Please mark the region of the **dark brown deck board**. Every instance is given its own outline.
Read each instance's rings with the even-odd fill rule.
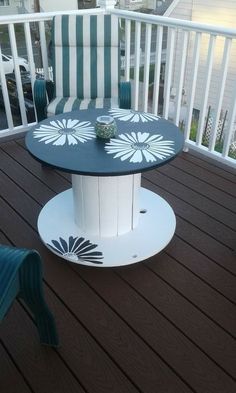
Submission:
[[[60,338],[64,344],[54,353],[60,355],[56,357],[55,367],[59,367],[58,372],[61,368],[60,358],[63,358],[73,375],[78,375],[83,385],[90,391],[94,391],[98,392],[109,391],[120,393],[124,392],[137,393],[138,391],[117,366],[110,361],[108,356],[88,333],[74,316],[48,287],[45,287],[45,293],[48,304],[53,310],[57,325]],[[12,343],[10,336],[12,334],[17,334],[15,344],[18,348],[17,339],[18,335],[16,330],[12,331],[7,331],[7,337],[3,327],[9,328],[9,322],[7,321],[2,327],[2,332],[4,340],[13,357],[18,360],[18,353],[14,347],[14,342]],[[46,373],[46,381],[48,371],[43,368],[48,368],[48,364],[44,364],[38,356],[33,356],[31,352],[26,354],[28,363],[30,363],[29,357],[35,357],[35,365],[40,371],[40,373]],[[28,336],[29,344],[32,348],[33,343],[31,335],[37,336],[34,324],[29,320],[27,321],[29,332],[24,330],[21,334],[25,334],[25,340]],[[35,392],[39,386],[34,384],[38,381],[38,374],[33,375],[33,381],[31,381],[31,375],[29,371],[31,366],[27,364],[24,368],[26,374],[25,378],[29,379],[29,383]],[[9,313],[19,313],[19,318],[25,320],[27,317],[21,308],[15,304],[15,309]],[[84,392],[80,384],[75,388],[72,386],[69,391]],[[35,351],[37,351],[37,346],[42,350],[36,336],[36,341]],[[65,382],[62,387],[60,387],[59,391],[67,391],[65,388]],[[48,389],[53,389],[53,384],[51,388],[52,379],[48,385]],[[56,370],[51,369],[53,379]],[[0,234],[0,240],[3,241],[4,235]],[[55,391],[59,390],[55,382]],[[71,352],[71,348],[77,349]],[[71,381],[66,381],[68,382],[68,387]],[[40,383],[40,391],[42,387]]]
[[[190,391],[176,374],[147,346],[143,342],[122,320],[118,318],[114,312],[104,305],[94,293],[78,279],[69,267],[69,264],[60,264],[57,257],[51,255],[39,241],[37,234],[22,220],[14,211],[10,212],[10,208],[0,198],[0,214],[2,219],[0,225],[0,229],[4,227],[8,238],[11,232],[12,241],[15,245],[18,238],[19,247],[30,247],[38,249],[45,262],[44,266],[45,274],[45,278],[58,294],[63,285],[63,300],[78,318],[82,318],[83,322],[87,328],[106,351],[110,353],[116,362],[121,365],[126,375],[128,375],[135,385],[141,386],[143,392],[152,392],[157,386],[159,391],[164,393],[164,381],[168,380],[175,389],[169,391],[178,392],[188,392]],[[8,219],[10,213],[14,221],[14,232],[11,230],[12,226]],[[90,298],[89,307],[86,299]],[[69,286],[64,286],[66,281]]]
[[[30,385],[35,392],[46,391],[54,391],[63,393],[68,390],[72,392],[84,393],[84,389],[80,385],[76,378],[72,374],[58,355],[56,351],[46,347],[40,346],[36,329],[31,320],[20,305],[15,302],[1,326],[1,337],[9,351],[13,357]]]
[[[7,154],[0,148],[0,154],[1,170],[15,182],[24,190],[28,192],[34,200],[38,201],[38,195],[42,195],[45,203],[51,198],[52,198],[54,194],[50,188],[45,185],[41,182],[28,171],[15,161],[12,157]]]
[[[173,162],[173,165],[178,166],[176,167],[183,169],[185,172],[189,173],[197,178],[202,179],[207,183],[212,185],[217,189],[221,190],[230,195],[234,197],[236,196],[236,189],[235,185],[232,181],[225,178],[207,170],[206,169],[187,160],[183,160],[181,157],[177,157]]]
[[[179,195],[179,191],[178,187],[175,187],[175,182],[173,182],[173,191],[171,191],[169,181],[161,176],[156,171],[153,173],[145,173],[143,178],[155,183],[155,187],[156,191],[168,201],[173,208],[177,215],[183,218],[188,222],[198,228],[200,228],[206,233],[229,248],[233,248],[236,241],[235,231],[227,227],[204,212],[201,212],[198,207],[193,206],[190,202],[194,201],[186,202],[183,198],[181,192]],[[186,190],[182,188],[182,193],[186,192]],[[167,183],[166,187],[161,181]]]
[[[173,303],[178,309],[180,306],[179,299],[185,303],[186,299],[197,308],[201,310],[208,318],[214,321],[224,329],[236,337],[235,330],[236,323],[234,314],[235,310],[235,305],[229,301],[215,290],[192,274],[188,270],[184,268],[172,258],[170,258],[165,252],[157,257],[152,257],[147,263],[147,267],[158,275],[159,278],[161,279],[175,291],[182,295],[182,298],[177,295],[177,297]],[[196,312],[196,322],[200,318]],[[190,307],[191,312],[195,315],[195,311]],[[185,300],[182,299],[183,296]]]
[[[205,182],[201,179],[197,178],[190,173],[185,172],[181,167],[176,166],[176,159],[170,165],[162,167],[158,169],[159,172],[171,177],[178,180],[182,184],[186,185],[193,190],[213,201],[232,212],[236,213],[235,198],[225,193],[221,190],[216,189],[215,187]]]
[[[127,322],[136,331],[140,334],[150,346],[163,358],[194,388],[198,385],[197,390],[204,392],[205,387],[211,379],[218,380],[217,385],[220,392],[224,385],[220,385],[220,381],[228,380],[224,372],[214,365],[208,359],[186,336],[193,336],[192,330],[195,330],[194,336],[195,342],[199,340],[199,329],[201,325],[205,326],[204,316],[200,313],[196,318],[197,311],[186,301],[176,293],[171,293],[172,290],[161,280],[142,265],[140,265],[119,270],[119,275],[126,281],[119,280],[115,274],[105,273],[98,270],[91,271],[78,268],[79,272],[90,284]],[[208,347],[216,358],[216,352],[223,366],[229,366],[233,375],[236,373],[236,343],[228,336],[228,344],[224,341],[228,349],[229,358],[223,355],[221,345],[215,341],[208,338]],[[217,329],[213,327],[214,324],[207,321],[213,330],[209,329],[208,333],[215,334]],[[181,326],[182,331],[185,331],[186,335],[176,329],[176,325]],[[221,334],[225,338],[224,332],[218,329],[218,340]],[[234,384],[229,383],[228,390],[234,389]],[[206,369],[208,370],[208,375],[204,374]],[[195,317],[198,323],[195,327]],[[140,287],[142,296],[139,297]],[[144,301],[143,297],[149,301]],[[128,284],[132,285],[132,289]]]
[[[175,259],[178,263],[178,268],[180,268],[179,264],[195,275],[208,285],[217,291],[225,297],[235,303],[236,299],[235,282],[235,276],[230,273],[217,264],[211,259],[207,257],[197,250],[192,247],[184,241],[177,236],[176,235],[166,249],[165,254],[173,258],[172,263]]]
[[[212,259],[220,265],[235,274],[236,274],[236,269],[235,256],[231,249],[215,238],[221,235],[216,228],[215,229],[211,222],[210,228],[207,222],[207,216],[200,215],[204,220],[201,225],[198,215],[198,210],[191,207],[174,196],[162,189],[154,183],[147,180],[147,177],[143,177],[142,185],[147,188],[157,193],[166,199],[174,209],[177,221],[176,234],[182,239],[205,255]],[[234,239],[230,237],[229,239],[231,247],[235,246]],[[191,211],[194,214],[191,216]],[[217,224],[214,225],[217,227]]]
[[[69,187],[68,182],[61,176],[54,172],[49,167],[43,166],[36,160],[26,151],[24,147],[13,141],[4,144],[2,147],[3,150],[12,157],[21,165],[40,180],[46,185],[50,185],[53,190],[58,193]]]
[[[0,144],[0,242],[37,249],[43,257],[46,298],[56,318],[62,347],[56,350],[40,346],[33,320],[17,300],[0,327],[0,339],[4,345],[0,349],[3,354],[0,364],[6,359],[4,379],[0,377],[0,384],[7,381],[6,374],[15,371],[22,386],[22,392],[69,391],[99,393],[109,393],[137,392],[148,393],[160,392],[232,393],[236,391],[236,342],[235,338],[236,316],[236,258],[233,251],[235,238],[235,177],[233,171],[196,156],[185,154],[158,170],[146,173],[143,178],[144,186],[162,195],[174,208],[177,218],[176,234],[164,252],[142,263],[128,267],[113,269],[89,268],[68,263],[55,256],[43,246],[37,233],[36,220],[41,207],[54,195],[70,186],[70,175],[43,167],[28,154],[23,139]],[[15,393],[13,383],[8,391]]]
[[[0,355],[1,363],[0,361],[1,366],[0,371],[0,387],[2,392],[15,393],[21,392],[22,393],[31,393],[32,391],[28,386],[19,370],[17,368],[5,349],[0,342]]]
[[[15,143],[23,148],[24,148],[25,152],[26,159],[22,160],[20,156],[20,161],[22,165],[28,167],[28,163],[29,161],[32,172],[33,173],[34,173],[36,177],[39,172],[41,177],[42,169],[47,169],[46,165],[42,167],[41,163],[35,160],[31,155],[29,156],[25,143],[24,139],[20,139],[20,140],[15,141]],[[71,176],[69,173],[60,171],[58,170],[54,170],[53,173],[56,174],[55,179],[58,180],[58,175],[66,180],[66,182],[72,183],[71,182]],[[62,184],[67,187],[67,183],[66,183],[60,179],[59,187]],[[47,168],[50,170],[47,172],[50,172],[52,168]],[[28,156],[28,161],[27,159]]]
[[[198,166],[200,166],[205,169],[220,176],[233,182],[236,183],[236,169],[229,166],[224,165],[224,164],[212,159],[208,158],[205,157],[196,152],[191,152],[191,154],[187,154],[183,153],[180,156],[180,157],[189,161],[192,162]]]
[[[59,350],[60,355],[66,362],[75,375],[78,375],[80,380],[87,391],[100,393],[101,392],[119,392],[136,393],[139,391],[122,372],[119,366],[115,364],[90,334],[79,321],[79,314],[77,318],[67,309],[62,310],[61,300],[52,295],[54,294],[46,287],[46,295],[48,303],[51,309],[53,309],[57,324],[60,339],[63,344]]]
[[[162,185],[164,181],[165,186],[173,190],[173,185],[174,187],[175,194],[188,203],[194,206],[203,212],[223,223],[224,225],[228,226],[234,230],[236,230],[236,213],[235,213],[227,208],[227,197],[225,201],[225,193],[221,192],[221,205],[219,202],[219,195],[215,197],[215,200],[213,201],[208,197],[212,195],[212,189],[210,195],[205,191],[206,187],[202,184],[199,185],[194,177],[185,173],[172,165],[167,165],[169,166],[164,166],[155,171],[155,174],[159,180],[158,184]],[[235,201],[233,197],[234,203],[235,205]]]

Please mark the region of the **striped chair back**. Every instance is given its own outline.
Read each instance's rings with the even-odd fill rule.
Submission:
[[[55,97],[75,97],[81,99],[89,99],[118,97],[119,93],[120,61],[119,24],[118,18],[113,15],[60,15],[54,17],[53,22],[52,49],[55,89]]]

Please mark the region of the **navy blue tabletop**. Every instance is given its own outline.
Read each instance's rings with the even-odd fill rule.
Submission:
[[[127,109],[112,108],[110,109],[90,109],[70,112],[50,117],[34,126],[26,135],[26,145],[31,154],[41,162],[64,171],[76,174],[100,176],[111,176],[138,173],[160,166],[173,159],[182,149],[184,140],[182,132],[172,123],[150,113],[142,113]],[[98,116],[111,115],[115,120],[117,127],[116,136],[110,139],[101,139],[96,137],[95,124]]]

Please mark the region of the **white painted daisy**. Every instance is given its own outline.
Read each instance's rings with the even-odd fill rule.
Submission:
[[[83,143],[86,141],[96,137],[94,130],[94,127],[90,126],[91,123],[88,121],[79,122],[81,121],[74,119],[64,119],[60,120],[55,120],[50,122],[50,125],[43,124],[33,132],[34,138],[38,138],[39,142],[43,142],[46,144],[52,143],[54,145],[64,145],[67,143],[70,145],[75,145],[79,143],[79,142]]]
[[[118,119],[122,121],[141,122],[155,121],[159,120],[159,117],[153,114],[149,113],[140,113],[129,109],[111,108],[109,111],[113,117]]]
[[[114,154],[114,158],[120,158],[122,161],[129,160],[129,162],[138,163],[144,160],[147,162],[154,162],[157,158],[162,160],[165,158],[174,154],[174,150],[172,147],[174,142],[170,140],[163,140],[163,136],[159,135],[151,135],[150,133],[132,132],[129,134],[121,134],[117,137],[120,139],[112,139],[106,143],[105,149],[108,154]]]

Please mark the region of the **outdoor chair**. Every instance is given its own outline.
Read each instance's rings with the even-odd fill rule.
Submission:
[[[0,245],[0,321],[2,321],[16,297],[21,298],[26,304],[34,316],[38,331],[41,343],[47,345],[57,347],[58,345],[58,337],[54,320],[54,318],[45,302],[42,287],[42,265],[40,255],[34,250],[29,250],[16,248]]]
[[[34,87],[34,97],[38,121],[40,121],[51,115],[67,112],[78,109],[116,107],[127,109],[131,108],[131,91],[130,82],[120,82],[120,34],[119,19],[114,15],[106,15],[59,15],[54,17],[52,29],[51,50],[53,73],[54,82],[43,80],[36,80]]]

